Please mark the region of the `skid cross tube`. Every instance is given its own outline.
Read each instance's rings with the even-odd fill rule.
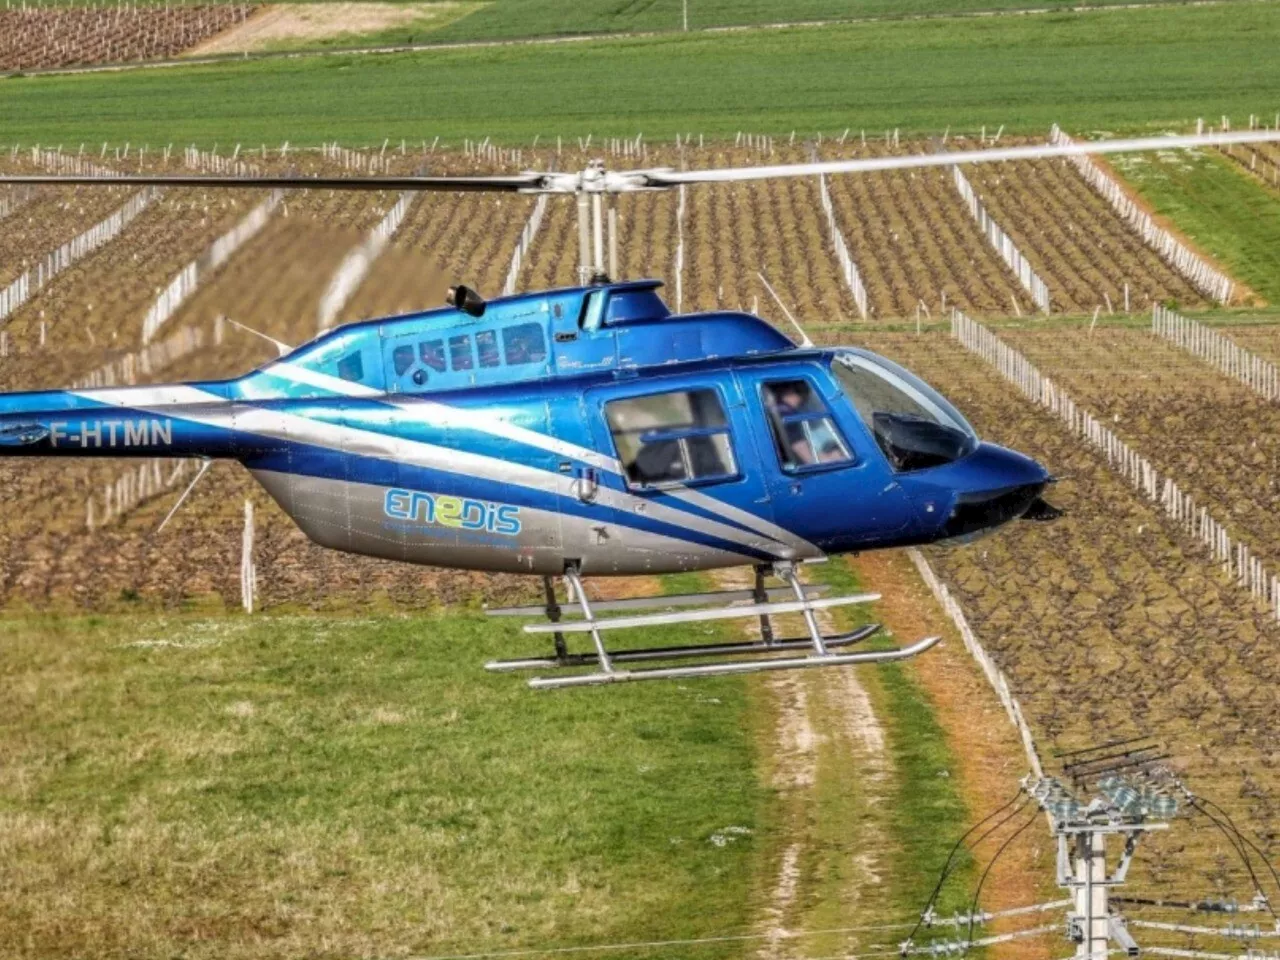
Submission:
[[[637,610],[667,610],[689,606],[704,606],[717,603],[729,605],[751,601],[761,603],[793,596],[789,587],[779,586],[765,589],[758,593],[754,590],[730,590],[691,594],[657,595],[594,601],[592,605],[593,612]],[[574,616],[574,610],[564,610],[557,604],[531,605],[485,609],[486,616],[534,617],[544,615],[553,620],[552,609],[558,610],[562,616]],[[815,598],[827,592],[826,585],[808,583],[805,587],[806,598]]]
[[[557,624],[530,624],[523,627],[525,633],[542,634],[560,631],[567,633],[594,633],[605,630],[667,625],[748,617],[763,614],[777,614],[794,613],[878,601],[882,595],[871,593],[826,598],[806,599],[759,604],[753,603],[720,608],[597,619],[590,615],[580,621],[563,621]]]
[[[555,655],[495,660],[484,664],[493,673],[597,666],[595,673],[530,679],[529,686],[540,690],[639,680],[688,678],[895,661],[921,654],[940,641],[931,636],[905,648],[854,652],[845,649],[876,635],[880,626],[870,623],[839,634],[824,635],[815,611],[876,601],[881,595],[872,593],[823,598],[824,586],[801,584],[793,564],[781,563],[756,569],[752,588],[667,597],[655,596],[603,601],[593,607],[576,567],[565,570],[567,607],[578,606],[581,619],[568,620],[553,591],[547,593],[545,607],[514,607],[489,610],[490,615],[546,615],[548,622],[524,625],[525,633],[551,634],[557,639]],[[717,621],[738,618],[760,618],[760,639],[608,651],[603,639],[604,631]],[[805,620],[807,636],[776,637],[770,618],[774,615],[799,613]],[[562,641],[569,633],[590,633],[595,653],[568,653]],[[702,658],[711,662],[689,665],[656,666],[633,670],[619,669],[617,664],[661,662]],[[598,619],[597,611],[603,608],[642,612]],[[677,609],[687,604],[724,603],[709,609]],[[770,572],[785,584],[779,587],[767,587],[764,580]]]

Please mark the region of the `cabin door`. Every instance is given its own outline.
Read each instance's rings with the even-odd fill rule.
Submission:
[[[603,491],[586,546],[588,555],[599,565],[586,572],[660,572],[775,560],[786,556],[788,548],[775,536],[769,490],[761,476],[758,453],[738,387],[730,376],[643,378],[590,391],[583,397],[583,416],[592,428],[597,449],[610,458],[610,467],[596,478]]]

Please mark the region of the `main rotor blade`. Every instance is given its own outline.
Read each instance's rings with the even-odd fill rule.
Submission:
[[[121,175],[0,175],[0,184],[60,185],[155,186],[180,187],[319,189],[378,191],[514,192],[539,190],[548,184],[551,175],[533,172],[519,174],[488,176],[377,176],[373,177],[293,176],[264,175],[260,177],[244,176],[156,175],[125,174]]]
[[[869,172],[1083,155],[1168,150],[1280,141],[1280,131],[1241,131],[1194,135],[1181,135],[1099,141],[1082,141],[1064,145],[1042,144],[1011,147],[768,166],[681,171],[668,170],[638,171],[632,174],[618,172],[619,177],[634,177],[645,187],[657,188],[691,184]]]

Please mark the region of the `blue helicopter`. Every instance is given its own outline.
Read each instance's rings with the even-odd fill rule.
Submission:
[[[546,604],[489,612],[547,618],[524,629],[554,636],[554,655],[488,663],[494,671],[595,666],[595,670],[532,679],[540,688],[880,662],[914,656],[938,642],[935,636],[897,649],[847,650],[877,628],[824,635],[817,614],[824,609],[878,599],[872,594],[829,597],[799,579],[798,566],[849,552],[974,539],[1016,519],[1050,520],[1059,513],[1041,498],[1051,474],[1028,456],[982,441],[954,405],[913,373],[865,349],[797,344],[759,317],[734,311],[674,316],[659,295],[660,281],[607,282],[601,197],[682,183],[936,165],[937,154],[725,171],[608,173],[597,164],[580,174],[530,173],[506,177],[256,178],[262,186],[576,192],[579,202],[584,285],[486,300],[465,285],[451,288],[445,308],[339,326],[237,379],[150,386],[0,394],[0,456],[184,457],[239,460],[311,539],[333,549],[413,563],[542,577]],[[749,590],[591,602],[582,578],[710,570],[747,565],[755,570]],[[759,641],[609,651],[602,635],[615,629],[737,618],[760,618]],[[1067,154],[1074,148],[1035,146],[948,156],[950,163]],[[109,183],[246,186],[243,178],[122,176]],[[1089,150],[1157,149],[1216,136],[1087,144]],[[770,616],[801,613],[808,636],[775,638]],[[96,177],[0,177],[0,182],[87,183]],[[554,580],[562,577],[580,617],[566,620]],[[594,654],[570,654],[565,636],[589,633]]]

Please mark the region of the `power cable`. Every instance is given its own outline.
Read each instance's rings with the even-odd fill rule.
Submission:
[[[1199,812],[1211,821],[1226,838],[1243,862],[1253,883],[1256,892],[1262,895],[1262,886],[1252,866],[1251,860],[1242,842],[1236,839],[1224,824],[1204,807],[1200,805],[1193,799],[1190,803],[1191,807]],[[1275,919],[1277,914],[1267,899],[1268,910]]]
[[[973,940],[973,921],[981,891],[987,878],[995,864],[1014,840],[1039,818],[1040,812],[1038,806],[1031,817],[1003,842],[992,857],[980,878],[969,910],[969,924],[966,936],[966,946],[961,956],[967,956]]]
[[[929,912],[934,905],[946,880],[952,872],[952,861],[967,838],[978,829],[1012,805],[1023,795],[1020,788],[1007,802],[975,824],[960,837],[951,849],[935,886],[924,908],[906,940],[911,941],[919,930]],[[974,843],[975,848],[993,831],[1001,826],[1019,811],[1015,809],[1006,819],[997,824]],[[1025,805],[1025,799],[1018,809]]]
[[[1222,807],[1210,798],[1198,795],[1192,802],[1207,803],[1218,811],[1241,840],[1249,845],[1258,855],[1270,873],[1280,891],[1280,875],[1262,850],[1238,828],[1228,812]],[[1275,911],[1271,910],[1273,917],[1275,916]],[[1268,906],[1270,909],[1270,903],[1268,899]]]

